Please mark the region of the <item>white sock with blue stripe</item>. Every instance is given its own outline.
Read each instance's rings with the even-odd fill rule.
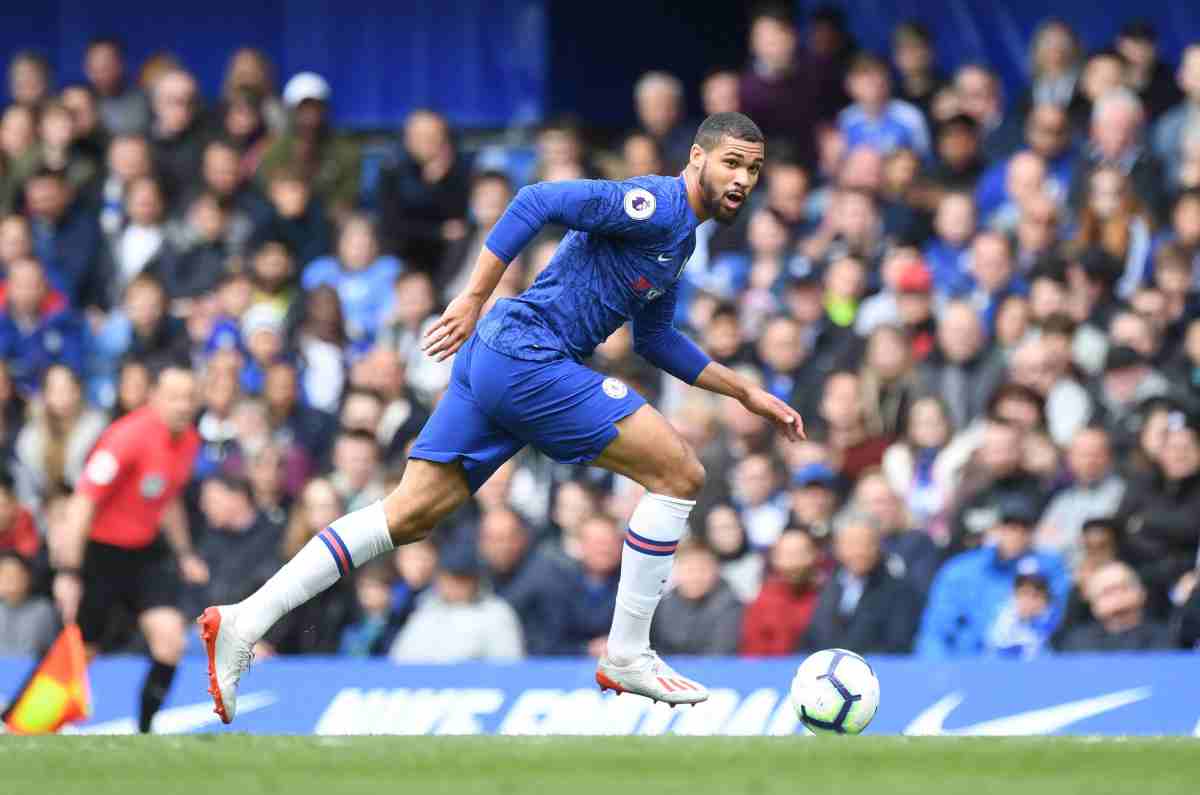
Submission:
[[[631,516],[622,553],[621,571],[613,622],[607,645],[608,659],[616,665],[628,665],[650,648],[649,635],[654,612],[662,596],[672,568],[675,550],[686,530],[687,519],[696,502],[648,492],[642,497]]]
[[[381,501],[344,516],[307,542],[302,549],[257,591],[240,603],[236,624],[236,633],[248,642],[256,642],[283,616],[371,559],[392,549],[393,545]]]

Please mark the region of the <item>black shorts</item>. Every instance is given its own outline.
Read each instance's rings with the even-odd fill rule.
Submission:
[[[78,622],[84,641],[95,644],[103,641],[113,619],[123,616],[135,619],[148,609],[165,606],[177,607],[180,589],[180,582],[176,562],[161,539],[144,548],[130,549],[88,540],[82,570],[83,593],[78,613]]]

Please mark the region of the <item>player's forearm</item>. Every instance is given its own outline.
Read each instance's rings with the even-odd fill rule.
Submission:
[[[64,523],[56,528],[50,528],[48,539],[49,550],[53,567],[58,570],[78,570],[82,565],[84,549],[95,511],[95,504],[91,499],[80,494],[75,494],[68,504]]]
[[[480,304],[484,303],[490,298],[503,275],[507,264],[485,245],[481,250],[466,286],[461,294],[478,300]]]
[[[726,366],[711,360],[708,365],[702,370],[694,385],[705,390],[730,397],[743,402],[748,396],[753,385],[745,378]]]

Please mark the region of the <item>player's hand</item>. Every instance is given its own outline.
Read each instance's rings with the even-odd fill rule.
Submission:
[[[179,561],[181,575],[187,584],[204,585],[208,583],[210,578],[209,568],[204,560],[196,554],[192,553],[182,557]]]
[[[61,572],[55,575],[52,585],[52,592],[55,603],[60,613],[64,625],[75,623],[82,594],[82,581],[76,573]]]
[[[460,295],[449,304],[439,320],[430,327],[425,336],[422,347],[425,353],[437,361],[443,361],[453,355],[471,335],[477,322],[483,303],[473,296]]]
[[[773,422],[786,436],[791,441],[799,441],[806,438],[801,416],[788,404],[761,388],[754,388],[742,403],[746,409]]]

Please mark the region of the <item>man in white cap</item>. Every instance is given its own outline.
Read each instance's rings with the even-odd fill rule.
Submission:
[[[306,176],[315,195],[335,218],[348,213],[356,203],[359,189],[360,155],[358,148],[354,143],[336,134],[330,123],[328,107],[332,89],[322,76],[313,72],[299,72],[288,81],[283,92],[283,99],[289,111],[288,129],[266,151],[259,169],[259,178],[265,186],[273,173],[285,167]]]

